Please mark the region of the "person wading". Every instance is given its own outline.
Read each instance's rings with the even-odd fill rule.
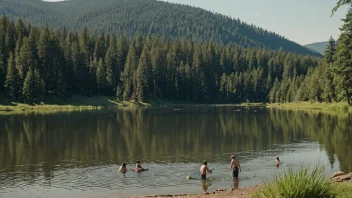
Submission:
[[[231,170],[233,170],[232,173],[233,178],[238,178],[239,172],[241,172],[241,168],[240,163],[236,160],[234,155],[232,155],[231,157],[232,161],[231,159],[231,164],[229,170],[233,169]]]

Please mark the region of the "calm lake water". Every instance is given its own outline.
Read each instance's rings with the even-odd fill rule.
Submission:
[[[227,171],[232,153],[236,155],[242,166],[239,181],[239,188],[260,184],[265,179],[270,179],[274,172],[284,170],[290,167],[297,168],[303,164],[312,164],[320,163],[325,166],[327,176],[339,170],[348,171],[352,170],[352,115],[333,115],[292,111],[272,110],[261,108],[219,107],[193,107],[180,109],[166,108],[138,108],[47,114],[8,115],[0,116],[0,197],[29,197],[42,198],[51,197],[55,198],[78,197],[103,197],[116,196],[121,197],[159,194],[202,193],[202,185],[199,179],[199,170],[202,160],[207,160],[210,168],[215,170],[207,182],[209,192],[221,188],[230,188],[234,186],[230,172]],[[128,169],[133,169],[135,160],[142,160],[142,166],[150,170],[140,174],[130,171],[126,174],[122,174],[117,171],[122,162],[128,163]],[[274,163],[276,154],[280,157],[282,164],[278,169]],[[197,180],[186,180],[188,174]]]

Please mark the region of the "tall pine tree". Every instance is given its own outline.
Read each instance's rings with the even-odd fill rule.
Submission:
[[[347,99],[349,105],[352,105],[351,96],[352,98],[352,41],[352,6],[349,10],[347,15],[345,19],[343,19],[344,24],[343,25],[341,29],[341,34],[339,39],[338,42],[336,53],[336,58],[334,71],[337,75],[339,84],[338,84],[341,89],[342,93],[344,94]]]
[[[31,67],[27,73],[23,86],[23,90],[22,93],[23,99],[27,102],[32,102],[34,100],[37,95],[36,85],[36,81],[34,73],[32,68]]]
[[[13,53],[10,53],[10,56],[8,62],[7,72],[5,84],[6,89],[9,96],[13,98],[18,98],[20,97],[21,89],[20,78],[18,70],[17,70],[14,58]]]

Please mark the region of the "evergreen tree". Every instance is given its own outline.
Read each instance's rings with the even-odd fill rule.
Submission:
[[[341,6],[346,5],[352,5],[352,0],[339,0],[336,5],[333,9],[332,12],[332,16]]]
[[[104,64],[102,59],[100,57],[98,64],[96,72],[96,76],[98,92],[101,94],[104,94],[106,82],[106,74]]]
[[[337,75],[339,84],[338,85],[341,89],[347,99],[349,105],[352,105],[351,96],[352,98],[352,63],[351,65],[352,59],[352,8],[350,8],[346,17],[343,21],[344,23],[341,29],[341,34],[339,39],[338,42],[336,53],[336,58],[334,72]]]
[[[128,41],[124,34],[120,34],[119,41],[118,39],[117,46],[117,64],[116,79],[117,89],[116,94],[119,99],[122,100],[124,91],[124,85],[122,81],[122,75],[124,71],[124,67],[126,63],[127,56],[129,49]]]
[[[0,50],[0,93],[3,92],[5,79],[6,73],[6,69],[7,71],[5,64],[2,59],[3,55]]]
[[[45,83],[40,74],[39,70],[37,69],[34,70],[34,75],[36,88],[35,93],[39,95],[44,93],[45,91]]]
[[[33,70],[31,67],[27,73],[23,86],[22,94],[23,98],[26,102],[32,102],[35,98],[37,96],[36,89],[36,81]]]
[[[7,59],[6,54],[8,51],[6,44],[7,27],[9,22],[6,16],[2,16],[0,19],[0,50],[1,54],[2,54],[0,58],[2,63],[6,63]]]
[[[124,100],[128,100],[131,99],[132,95],[133,92],[134,94],[134,85],[133,87],[134,81],[134,76],[137,66],[137,61],[135,48],[133,44],[131,44],[129,48],[129,53],[128,51],[127,59],[124,71],[122,75],[122,81],[124,85],[124,89],[123,98]]]
[[[10,56],[8,62],[7,72],[5,84],[5,88],[7,89],[7,93],[10,97],[15,98],[21,97],[20,96],[21,92],[21,88],[20,79],[19,73],[16,67],[16,65],[14,59],[13,53],[10,53]]]
[[[114,93],[116,92],[117,82],[120,77],[117,73],[121,71],[118,71],[117,54],[116,44],[116,40],[115,36],[112,36],[110,39],[110,43],[105,58],[106,78],[107,83],[110,90],[114,90],[113,94]]]
[[[149,86],[148,86],[150,78],[151,70],[151,64],[149,58],[149,52],[147,47],[145,47],[141,55],[136,73],[136,81],[135,88],[136,86],[135,94],[138,101],[141,102],[145,99],[144,98],[145,93],[149,93]]]
[[[332,64],[334,62],[334,58],[336,51],[336,43],[335,41],[331,36],[328,42],[328,45],[325,51],[324,56],[325,59],[328,64]]]
[[[32,46],[28,38],[26,36],[23,40],[23,44],[21,48],[20,47],[19,61],[19,65],[18,65],[21,78],[24,80],[26,77],[27,73],[29,69],[34,67],[33,63],[34,63],[32,55]]]
[[[9,57],[9,53],[14,51],[16,46],[15,37],[15,26],[12,20],[8,25],[7,30],[5,41],[7,53],[5,55],[4,53],[4,58],[3,58],[6,62],[3,63],[7,66],[7,61]]]
[[[51,61],[53,57],[51,57],[50,50],[49,41],[50,43],[49,36],[50,37],[48,28],[44,28],[41,32],[38,44],[38,49],[39,63],[38,67],[40,72],[45,78],[45,82],[49,82],[50,81],[54,78],[53,73],[52,63]],[[48,87],[44,89],[48,91],[52,90],[52,87],[50,82]]]

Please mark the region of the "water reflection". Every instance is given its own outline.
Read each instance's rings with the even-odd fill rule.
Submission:
[[[239,178],[233,178],[233,186],[232,190],[235,190],[239,188]]]
[[[227,159],[230,154],[245,152],[250,153],[257,153],[281,145],[290,144],[304,137],[311,141],[318,141],[327,152],[332,167],[337,158],[340,163],[340,170],[351,170],[352,160],[352,128],[351,115],[333,115],[327,114],[258,109],[239,109],[235,107],[226,107],[222,108],[187,108],[180,111],[174,111],[170,108],[138,108],[111,110],[63,113],[43,115],[39,114],[0,116],[0,167],[1,187],[11,186],[19,174],[26,185],[30,185],[39,180],[43,181],[45,186],[52,186],[51,182],[56,175],[58,170],[68,171],[64,168],[83,169],[95,166],[100,166],[125,162],[131,166],[137,159],[149,164],[199,163],[204,159],[215,162],[222,162],[227,165]],[[235,181],[234,188],[238,187],[239,182]],[[273,156],[281,153],[272,153]]]

